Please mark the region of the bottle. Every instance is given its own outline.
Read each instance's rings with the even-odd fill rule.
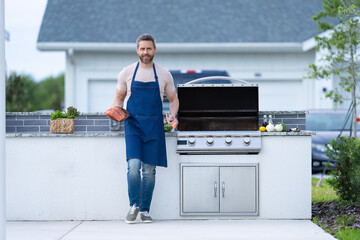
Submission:
[[[269,115],[268,124],[272,124],[273,126],[272,115]]]
[[[267,115],[264,115],[263,118],[262,126],[266,127],[268,124]]]

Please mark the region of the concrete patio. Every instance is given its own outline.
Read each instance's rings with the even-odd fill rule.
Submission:
[[[231,239],[262,240],[332,240],[336,239],[309,220],[179,220],[177,221],[155,221],[151,224],[139,223],[130,225],[122,221],[68,221],[10,222],[7,223],[7,240],[112,240],[127,239],[136,240],[144,239],[149,240],[169,240],[186,239],[227,240]]]

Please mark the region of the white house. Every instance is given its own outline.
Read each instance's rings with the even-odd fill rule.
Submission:
[[[137,60],[135,40],[142,33],[151,33],[157,38],[157,49],[156,62],[171,70],[180,69],[227,70],[231,77],[242,79],[259,85],[260,110],[303,110],[322,107],[332,107],[331,103],[320,99],[323,95],[323,83],[305,78],[309,64],[314,62],[316,57],[313,37],[319,33],[316,24],[311,18],[322,9],[322,0],[228,0],[224,1],[216,0],[145,0],[105,0],[89,1],[49,0],[38,37],[37,48],[43,51],[66,51],[65,106],[74,106],[83,112],[103,112],[111,105],[114,97],[117,76],[121,69]]]

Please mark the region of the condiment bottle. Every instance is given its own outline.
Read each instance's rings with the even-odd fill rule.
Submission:
[[[263,120],[262,126],[266,127],[268,124],[267,115],[264,115]]]
[[[268,124],[273,124],[272,117],[272,115],[269,115]]]

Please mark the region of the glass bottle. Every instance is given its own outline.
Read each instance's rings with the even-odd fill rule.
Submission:
[[[266,127],[268,124],[267,115],[264,115],[263,118],[262,126]]]
[[[268,124],[272,124],[273,125],[272,115],[269,115]]]

